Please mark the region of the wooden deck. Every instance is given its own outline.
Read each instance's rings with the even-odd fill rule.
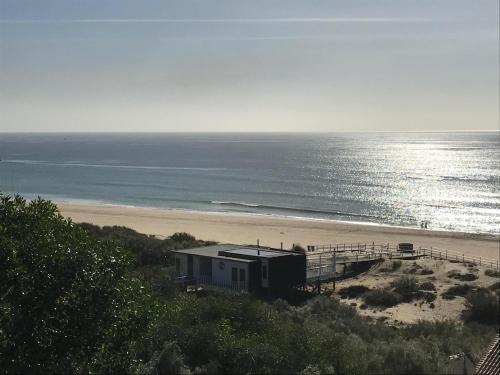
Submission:
[[[339,266],[345,266],[354,264],[375,263],[388,259],[395,259],[410,260],[425,257],[478,265],[499,270],[499,263],[498,259],[470,256],[452,250],[437,248],[424,248],[420,247],[412,252],[405,252],[399,251],[398,247],[390,244],[360,243],[353,244],[336,244],[308,246],[306,269],[308,283],[328,281],[335,280],[338,276]]]

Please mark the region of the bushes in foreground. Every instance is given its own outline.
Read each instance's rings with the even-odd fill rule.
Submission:
[[[139,374],[198,373],[329,373],[355,374],[378,373],[446,373],[448,369],[448,356],[462,351],[475,356],[488,345],[494,330],[477,324],[472,328],[451,323],[419,323],[406,328],[396,329],[362,319],[352,308],[322,295],[295,307],[281,300],[270,304],[250,296],[229,296],[210,293],[184,293],[162,296],[150,292],[147,282],[137,277],[132,258],[117,242],[92,238],[85,231],[59,215],[55,206],[45,201],[26,202],[19,198],[3,198],[0,202],[0,350],[0,367],[4,373],[133,373]],[[478,311],[484,303],[471,300],[471,306]]]
[[[499,324],[500,315],[499,306],[499,299],[497,295],[491,291],[485,288],[481,288],[471,292],[466,295],[466,309],[463,314],[465,321],[472,321],[489,324]]]
[[[60,216],[55,205],[47,201],[37,200],[28,203],[20,197],[0,197],[0,367],[4,373],[119,372],[127,371],[133,358],[129,353],[133,353],[139,340],[146,334],[156,314],[156,303],[145,285],[131,273],[131,255],[118,245],[111,242],[100,242],[88,236],[82,229]]]
[[[370,323],[358,316],[353,309],[335,300],[322,296],[316,297],[301,306],[294,307],[281,300],[269,304],[249,296],[198,295],[194,294],[181,294],[168,302],[152,337],[143,348],[137,370],[150,374],[160,370],[160,366],[171,366],[178,369],[200,372],[235,373],[331,373],[354,374],[385,373],[411,374],[420,373],[446,373],[449,364],[448,356],[462,351],[477,357],[488,343],[494,333],[481,326],[461,326],[451,322],[421,322],[404,328],[396,329],[377,323]],[[171,348],[168,356],[164,353],[166,347]],[[167,356],[162,365],[158,359]]]

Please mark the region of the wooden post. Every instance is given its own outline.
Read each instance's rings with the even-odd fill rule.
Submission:
[[[283,249],[283,242],[281,242],[281,246],[280,247],[282,251]]]
[[[482,261],[482,257],[479,257],[479,265],[481,265]]]
[[[257,241],[257,247],[260,247],[260,242],[258,238]]]
[[[445,258],[447,261],[448,257],[448,255],[447,257],[448,253],[448,250],[445,250]]]
[[[320,259],[318,275],[318,294],[322,293],[321,292],[321,278],[322,262],[322,256],[320,253]]]
[[[333,290],[337,289],[336,288],[336,252],[334,248],[333,259]]]
[[[463,264],[465,261],[465,256],[463,253],[462,260]]]

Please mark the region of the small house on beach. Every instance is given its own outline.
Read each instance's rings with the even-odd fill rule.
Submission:
[[[207,288],[213,288],[241,292],[252,292],[258,294],[280,295],[286,293],[295,287],[302,286],[306,283],[306,257],[304,253],[250,246],[223,244],[212,246],[179,250],[174,251],[178,279]]]

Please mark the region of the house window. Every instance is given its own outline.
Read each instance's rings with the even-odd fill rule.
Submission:
[[[268,274],[267,265],[263,265],[262,268],[262,276],[263,280],[267,280]]]
[[[245,282],[246,280],[246,271],[245,269],[241,269],[239,270],[240,282]]]
[[[238,269],[234,267],[232,269],[232,282],[237,282],[238,280]]]

